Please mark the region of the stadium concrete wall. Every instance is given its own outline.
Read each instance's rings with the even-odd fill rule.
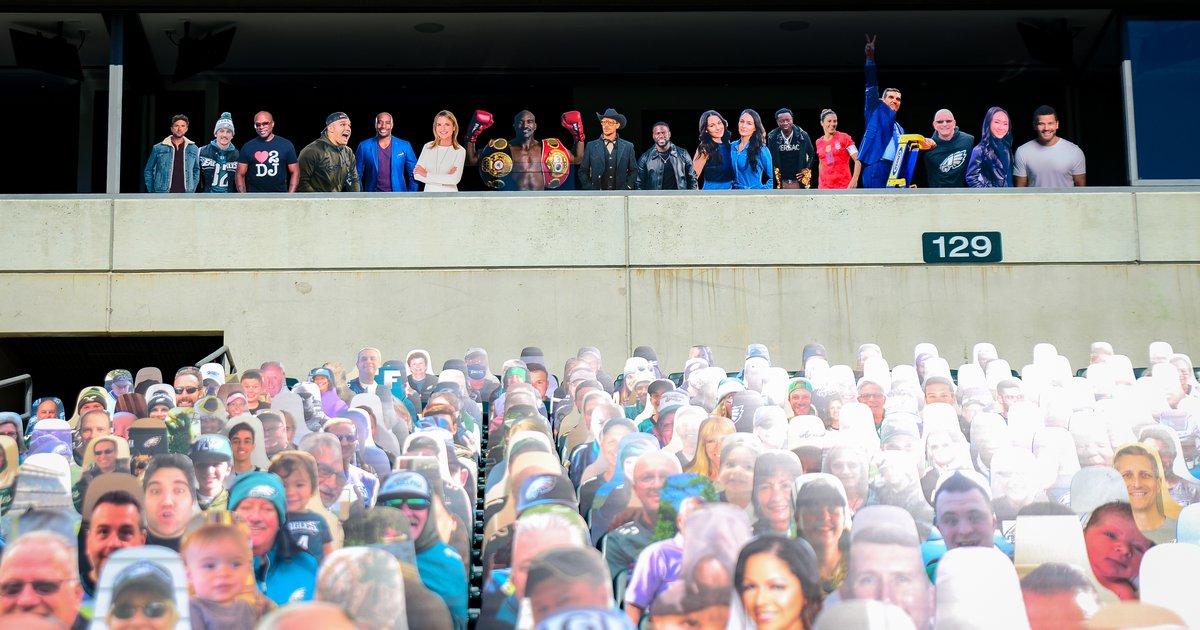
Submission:
[[[679,371],[691,343],[709,343],[722,367],[738,369],[748,342],[768,343],[776,364],[797,370],[804,343],[822,341],[837,362],[852,362],[859,343],[878,342],[891,363],[909,362],[915,342],[934,342],[953,366],[967,359],[975,341],[991,341],[1016,369],[1030,361],[1033,343],[1051,341],[1078,367],[1085,364],[1089,343],[1105,339],[1142,366],[1149,340],[1170,340],[1178,351],[1200,352],[1200,189],[1089,189],[1076,192],[1000,191],[685,193],[591,193],[293,196],[0,197],[0,335],[223,333],[241,368],[278,358],[296,374],[328,359],[351,363],[359,346],[378,345],[387,360],[418,346],[431,350],[436,364],[477,344],[490,350],[494,368],[529,344],[544,348],[556,373],[580,345],[597,345],[614,377],[634,345],[654,345],[664,371]],[[1000,232],[1001,262],[928,265],[922,257],[923,232]]]

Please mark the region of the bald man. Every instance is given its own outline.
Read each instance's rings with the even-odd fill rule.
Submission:
[[[356,359],[356,366],[358,370],[358,376],[349,383],[349,388],[355,393],[375,393],[376,384],[375,377],[382,363],[381,353],[377,348],[365,347],[358,352]]]
[[[934,116],[933,125],[937,146],[921,153],[927,176],[929,188],[966,188],[965,176],[968,160],[975,141],[973,136],[959,130],[953,113],[947,109],[939,109]]]

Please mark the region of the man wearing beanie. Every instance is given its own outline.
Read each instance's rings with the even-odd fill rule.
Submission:
[[[280,607],[290,601],[311,600],[314,594],[318,564],[315,558],[294,545],[285,528],[287,509],[285,489],[279,477],[269,472],[254,471],[240,475],[230,491],[229,508],[249,525],[255,577],[261,591]]]
[[[354,152],[347,146],[351,133],[351,123],[348,115],[343,112],[334,112],[327,117],[326,124],[321,136],[303,149],[299,156],[300,173],[299,192],[360,192],[360,186]]]
[[[199,176],[198,151],[196,144],[185,136],[189,127],[189,120],[186,115],[178,114],[172,118],[170,135],[153,147],[144,170],[144,179],[147,192],[156,193],[186,193],[195,192]]]
[[[226,193],[232,191],[238,163],[239,151],[231,144],[235,132],[230,113],[224,111],[214,127],[214,140],[199,150],[200,171],[199,192]]]

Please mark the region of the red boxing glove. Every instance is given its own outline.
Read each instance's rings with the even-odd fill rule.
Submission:
[[[583,142],[585,138],[581,113],[578,111],[574,110],[562,114],[561,119],[562,124],[570,133],[573,138],[576,142]]]
[[[488,112],[481,110],[476,110],[473,115],[467,130],[467,137],[469,142],[475,143],[482,132],[494,124],[494,116]]]

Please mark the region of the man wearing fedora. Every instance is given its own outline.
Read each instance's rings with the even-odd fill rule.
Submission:
[[[634,148],[631,142],[621,139],[617,131],[626,125],[626,117],[609,107],[603,114],[597,114],[600,121],[602,132],[600,138],[587,143],[583,159],[578,168],[579,189],[618,190],[633,190],[636,186],[638,171]]]

